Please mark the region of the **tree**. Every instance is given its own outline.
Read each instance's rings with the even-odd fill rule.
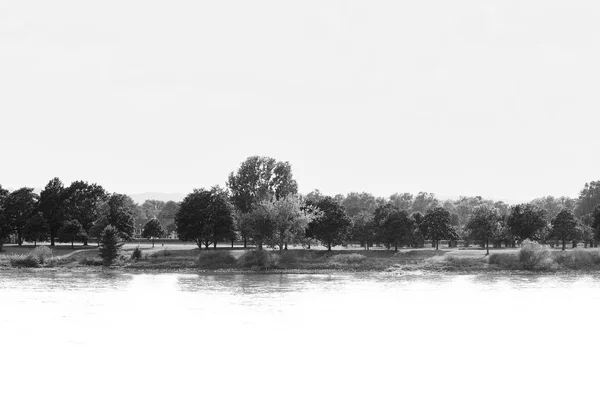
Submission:
[[[8,190],[3,189],[0,184],[0,252],[2,252],[3,244],[10,234],[12,229],[9,222],[8,217],[5,210],[5,201],[9,194]]]
[[[207,249],[211,242],[215,244],[219,240],[232,238],[234,228],[233,209],[228,199],[225,191],[216,185],[211,190],[201,189],[196,189],[185,197],[180,206],[175,216],[175,222],[178,235],[181,240],[194,242],[201,248],[203,242]]]
[[[174,224],[174,218],[180,204],[174,201],[167,201],[157,216],[157,218],[163,226],[167,226],[167,231],[169,225]]]
[[[131,198],[126,195],[114,193],[107,198],[108,199],[99,205],[98,215],[98,219],[96,223],[96,229],[100,228],[103,231],[109,224],[117,230],[122,240],[126,241],[131,239],[134,233],[135,228],[134,223],[134,218],[131,209]]]
[[[162,211],[166,204],[164,201],[157,200],[151,199],[146,199],[140,207],[142,211],[145,218],[150,219],[157,218]]]
[[[349,235],[350,239],[355,240],[359,242],[361,246],[364,246],[366,250],[372,245],[375,234],[375,226],[373,214],[368,212],[363,211],[351,218],[351,226]]]
[[[410,193],[403,193],[401,194],[397,193],[393,193],[389,198],[390,202],[397,206],[399,209],[409,211],[411,208],[413,202],[414,196]]]
[[[375,230],[377,239],[384,243],[388,249],[393,245],[396,252],[398,251],[398,246],[408,244],[411,242],[414,225],[413,221],[409,216],[407,211],[399,209],[396,205],[390,204],[380,206],[375,210],[374,219]]]
[[[575,208],[575,214],[577,217],[581,217],[587,214],[592,214],[596,206],[600,205],[600,180],[598,181],[593,181],[589,183],[586,183],[579,196]]]
[[[253,239],[259,250],[263,250],[263,244],[267,243],[272,240],[275,233],[275,213],[273,201],[263,200],[253,206],[252,210],[247,215],[247,221],[250,233],[250,237]]]
[[[439,202],[433,193],[423,192],[419,192],[414,198],[413,203],[411,207],[412,213],[416,212],[423,213],[438,206]]]
[[[328,195],[314,205],[322,212],[321,217],[309,223],[309,228],[317,239],[327,246],[329,252],[331,247],[342,244],[347,238],[351,224],[351,221],[346,212],[345,207]]]
[[[506,222],[512,234],[520,240],[521,242],[526,239],[534,240],[539,238],[539,234],[547,225],[546,218],[546,212],[537,206],[532,204],[521,204],[519,205],[512,206]]]
[[[439,248],[439,240],[444,239],[457,239],[457,235],[451,224],[451,217],[449,212],[442,207],[438,206],[427,211],[421,224],[422,229],[425,233],[424,236],[428,239],[430,239],[435,242],[436,250]]]
[[[47,223],[49,229],[50,241],[51,246],[55,246],[55,239],[57,236],[59,231],[67,219],[66,192],[62,182],[59,178],[53,178],[40,193],[39,204],[38,208],[42,213]]]
[[[545,197],[537,198],[529,202],[534,205],[536,205],[540,208],[546,211],[546,220],[549,222],[556,217],[561,210],[566,209],[572,212],[575,206],[575,200],[571,198],[562,196],[558,198],[551,196],[547,196]]]
[[[377,205],[377,200],[372,194],[364,192],[360,193],[356,192],[349,192],[343,199],[340,203],[344,206],[349,217],[353,217],[362,212],[373,213]]]
[[[562,249],[564,252],[566,245],[566,241],[575,239],[578,235],[577,222],[572,212],[567,209],[563,209],[552,219],[551,224],[551,236],[562,241]]]
[[[600,205],[597,205],[592,214],[592,221],[591,226],[594,231],[594,237],[596,240],[600,240]]]
[[[87,183],[82,181],[74,181],[65,191],[66,213],[70,219],[78,220],[85,233],[83,240],[83,245],[88,246],[88,237],[94,237],[99,239],[100,234],[107,224],[102,225],[102,229],[96,228],[93,232],[91,229],[98,220],[100,207],[100,204],[108,199],[108,195],[104,189],[100,185]]]
[[[59,242],[71,242],[71,248],[74,248],[74,241],[79,240],[84,238],[86,234],[78,220],[72,219],[64,223],[64,224],[59,233]]]
[[[25,226],[30,217],[33,215],[37,206],[38,195],[34,193],[32,188],[22,188],[9,193],[5,200],[5,210],[8,223],[17,236],[17,242],[20,247],[23,242],[23,234]]]
[[[486,255],[489,255],[489,240],[497,236],[500,230],[500,215],[498,211],[495,207],[485,204],[475,207],[473,210],[466,225],[469,235],[475,239],[482,240],[486,243]]]
[[[273,234],[269,241],[272,246],[278,246],[280,251],[287,247],[287,245],[300,241],[304,235],[309,223],[317,217],[316,212],[303,206],[298,196],[294,195],[289,195],[272,202],[272,206],[266,208],[272,211],[273,227]]]
[[[103,230],[100,236],[100,241],[99,254],[104,262],[104,264],[108,266],[112,264],[114,260],[118,257],[118,253],[123,244],[120,241],[121,233],[118,229],[111,225],[107,225]]]
[[[24,227],[23,236],[26,241],[33,241],[36,247],[38,241],[43,241],[47,239],[49,235],[50,229],[42,213],[38,212],[31,216],[27,221]]]
[[[142,233],[142,237],[152,240],[152,246],[154,249],[154,239],[162,237],[165,233],[159,220],[157,219],[150,219],[144,226]]]

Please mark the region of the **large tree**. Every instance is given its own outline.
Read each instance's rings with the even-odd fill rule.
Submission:
[[[331,247],[342,244],[347,238],[351,224],[351,220],[347,214],[345,208],[337,201],[331,197],[327,196],[322,199],[315,204],[318,209],[322,212],[321,217],[314,220],[309,224],[309,229],[317,240],[321,241],[331,252]]]
[[[562,242],[562,249],[564,252],[566,245],[566,241],[575,239],[578,235],[578,226],[577,221],[574,216],[571,210],[567,209],[562,209],[551,221],[551,231],[550,235],[555,238]]]
[[[419,192],[414,198],[411,208],[412,212],[416,212],[423,213],[438,206],[439,202],[433,193],[423,192]]]
[[[399,209],[409,211],[412,205],[414,197],[411,193],[394,193],[389,197],[389,201],[393,204],[397,206]]]
[[[51,247],[55,245],[55,240],[60,230],[67,219],[67,210],[66,191],[63,184],[59,178],[52,178],[40,193],[39,204],[38,208],[42,213],[47,223],[49,229],[50,243]]]
[[[375,225],[376,236],[379,241],[385,244],[388,249],[394,246],[394,250],[398,252],[398,246],[410,244],[414,227],[414,222],[409,216],[407,211],[399,209],[396,205],[391,204],[387,204],[378,207],[375,211],[373,220]]]
[[[600,240],[600,205],[597,205],[595,209],[593,210],[592,215],[591,226],[594,231],[594,237],[596,240]]]
[[[108,198],[108,194],[101,185],[92,184],[82,181],[76,181],[66,188],[65,193],[67,213],[69,218],[79,221],[83,229],[86,233],[83,238],[83,244],[88,246],[88,237],[99,237],[105,225],[95,235],[91,230],[95,223],[98,219],[99,205]]]
[[[350,230],[349,239],[357,241],[368,250],[369,246],[371,246],[373,242],[375,234],[375,228],[374,217],[372,213],[363,211],[352,217],[351,218],[351,222],[352,222]]]
[[[152,240],[152,247],[154,248],[155,244],[154,242],[155,238],[161,238],[165,233],[159,220],[154,218],[149,220],[144,226],[142,233],[142,237]]]
[[[535,205],[531,204],[521,204],[512,206],[506,222],[513,235],[521,242],[526,239],[534,240],[539,238],[540,233],[547,227],[546,215],[546,211]]]
[[[466,227],[471,238],[485,241],[486,247],[486,255],[489,255],[489,240],[498,236],[500,229],[500,224],[501,216],[496,208],[487,204],[483,204],[474,208],[469,217]]]
[[[203,243],[207,249],[211,242],[216,246],[216,241],[224,239],[230,239],[233,234],[234,223],[233,216],[233,209],[224,190],[217,186],[210,190],[202,189],[196,189],[185,197],[175,215],[175,219],[176,229],[180,240],[195,242],[200,249]]]
[[[25,226],[29,218],[34,214],[37,207],[38,199],[38,195],[34,193],[32,188],[27,188],[25,187],[12,192],[5,198],[5,210],[8,221],[14,232],[17,236],[17,242],[20,247],[23,242],[23,235]]]
[[[231,194],[230,200],[236,209],[243,214],[251,212],[254,205],[264,200],[268,200],[272,198],[279,199],[293,194],[297,194],[298,188],[297,183],[293,178],[291,166],[288,162],[278,162],[274,158],[257,156],[250,156],[241,164],[236,172],[231,172],[227,181],[227,186]],[[244,243],[246,247],[246,237],[243,235]]]
[[[85,237],[86,234],[78,220],[72,219],[65,222],[63,226],[59,232],[58,237],[61,242],[71,242],[71,248],[74,248],[74,242],[81,240]]]
[[[37,246],[37,242],[47,240],[49,235],[50,229],[43,214],[41,212],[37,212],[30,217],[27,221],[24,227],[23,234],[23,238],[27,241],[33,241],[35,246]]]
[[[153,199],[147,199],[142,203],[140,207],[142,211],[144,216],[148,219],[158,218],[158,217],[164,208],[166,204],[164,201],[157,200]]]
[[[288,196],[272,201],[272,206],[268,208],[271,209],[273,213],[272,217],[274,225],[274,229],[272,237],[269,243],[274,246],[278,246],[280,251],[287,247],[287,245],[301,241],[304,235],[309,223],[317,217],[316,212],[303,206],[300,199],[295,195],[288,195]]]
[[[125,241],[130,240],[133,236],[135,228],[134,221],[130,205],[129,197],[127,195],[114,193],[107,198],[108,199],[99,205],[98,215],[98,219],[95,223],[94,228],[98,231],[102,232],[106,227],[110,225],[118,231],[121,239]]]
[[[587,214],[592,214],[596,206],[600,205],[600,180],[598,181],[593,181],[589,183],[586,183],[584,187],[581,191],[576,203],[575,210],[575,214],[577,217],[581,217]]]
[[[443,239],[453,240],[457,238],[456,232],[452,226],[450,213],[442,207],[437,207],[429,209],[426,213],[421,224],[421,227],[425,234],[425,238],[430,239],[435,243],[436,251],[439,247],[439,241]]]
[[[9,194],[8,190],[3,189],[0,184],[0,252],[2,252],[3,244],[10,234],[12,229],[10,225],[8,217],[5,210],[5,201]]]

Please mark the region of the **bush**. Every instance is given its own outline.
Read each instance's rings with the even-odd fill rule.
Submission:
[[[575,250],[570,252],[561,252],[553,254],[554,256],[554,261],[559,265],[565,267],[577,269],[589,268],[593,266],[600,266],[600,252],[598,251]]]
[[[242,268],[251,268],[255,270],[260,270],[273,267],[277,267],[279,264],[280,258],[278,255],[266,250],[251,250],[245,252],[237,261],[238,266]]]
[[[494,253],[489,255],[488,262],[491,265],[496,265],[509,268],[516,268],[519,264],[519,260],[517,254],[498,253]]]
[[[525,270],[532,270],[538,268],[550,267],[551,263],[551,257],[549,249],[535,242],[526,239],[522,244],[519,253],[519,262],[521,267]]]
[[[80,264],[86,266],[102,266],[104,265],[104,261],[100,258],[91,258],[85,257],[79,261]]]
[[[132,252],[131,256],[131,260],[136,261],[137,261],[141,260],[142,256],[142,250],[141,250],[138,245]]]
[[[12,257],[11,256],[10,262],[11,266],[16,267],[37,267],[39,266],[39,262],[37,258],[31,253],[27,253],[29,254],[20,255]]]
[[[197,267],[214,269],[223,268],[228,268],[233,266],[236,264],[236,260],[234,256],[228,251],[205,251],[200,254],[196,259],[195,264]]]
[[[329,261],[329,263],[334,264],[339,264],[352,265],[361,264],[367,260],[367,257],[360,254],[353,253],[349,254],[339,254],[332,257]]]
[[[42,246],[42,247],[35,248],[31,253],[31,255],[35,257],[40,265],[42,265],[46,264],[48,260],[52,257],[52,250],[46,246]]]

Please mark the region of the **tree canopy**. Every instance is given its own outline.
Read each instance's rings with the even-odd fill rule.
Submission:
[[[330,196],[326,196],[316,203],[315,205],[322,213],[320,217],[309,223],[309,228],[316,239],[322,242],[330,251],[332,246],[336,246],[344,243],[347,238],[351,224],[351,220],[347,214],[345,208],[337,201]]]

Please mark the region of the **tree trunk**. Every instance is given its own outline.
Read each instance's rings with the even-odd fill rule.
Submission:
[[[154,248],[154,238],[152,238],[152,248]]]
[[[331,251],[331,243],[328,243],[328,251]]]
[[[244,248],[248,247],[247,246],[247,238],[244,237],[243,241],[244,243]]]
[[[288,250],[288,246],[286,242],[284,245],[284,250]]]
[[[399,244],[395,243],[395,252],[398,252],[398,245]]]
[[[566,241],[564,238],[562,241],[562,251],[565,251],[566,245]]]
[[[216,249],[217,247],[217,241],[215,240],[213,244],[213,248]]]
[[[486,255],[489,255],[489,240],[486,240]]]
[[[53,233],[51,233],[50,238],[51,244],[50,244],[52,247],[55,246],[55,237]]]
[[[231,248],[234,248],[234,240],[232,237],[231,242]]]
[[[74,249],[74,240],[72,240],[71,247],[71,249]]]
[[[17,234],[17,242],[19,247],[22,246],[23,242],[22,237],[22,235],[20,231]]]
[[[84,246],[88,246],[88,238],[84,238],[83,240],[83,244]]]
[[[436,252],[439,248],[439,240],[435,240],[435,244]]]
[[[37,240],[34,240],[34,247],[37,247]]]
[[[572,248],[577,248],[577,246],[578,242],[575,240],[573,240],[572,243]]]
[[[262,242],[263,241],[259,242],[259,246],[258,249],[261,250],[263,249],[263,245]]]
[[[307,249],[311,249],[311,245],[312,244],[308,243]]]

